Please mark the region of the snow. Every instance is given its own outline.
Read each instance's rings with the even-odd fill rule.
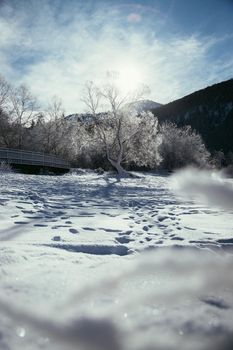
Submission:
[[[217,208],[216,201],[207,203],[203,197],[197,199],[185,196],[190,178],[185,174],[178,174],[175,179],[177,183],[185,182],[182,192],[174,190],[174,178],[151,173],[132,178],[125,178],[120,181],[110,174],[99,175],[91,171],[81,171],[76,175],[52,176],[39,176],[15,174],[0,174],[0,218],[1,222],[0,245],[0,350],[73,349],[94,350],[204,349],[230,349],[233,342],[233,298],[232,294],[233,282],[232,256],[233,238],[233,213],[230,208]],[[233,185],[232,180],[222,181],[228,187]],[[196,192],[201,189],[191,180]],[[201,174],[203,181],[207,179],[207,174]],[[215,179],[210,185],[214,191]]]

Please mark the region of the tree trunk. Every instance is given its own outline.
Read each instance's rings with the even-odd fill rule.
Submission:
[[[123,177],[128,175],[128,172],[121,166],[120,162],[115,161],[110,158],[108,158],[108,159],[113,167],[117,170],[119,176],[122,177]]]

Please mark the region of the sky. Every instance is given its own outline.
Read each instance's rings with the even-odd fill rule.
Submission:
[[[54,96],[61,98],[67,114],[87,111],[82,101],[84,85],[89,80],[102,84],[108,71],[118,72],[119,85],[123,91],[136,89],[140,84],[145,84],[151,89],[147,98],[160,103],[167,103],[204,87],[233,77],[233,0],[94,0],[0,0],[0,74],[15,86],[25,83],[37,97],[43,109]]]

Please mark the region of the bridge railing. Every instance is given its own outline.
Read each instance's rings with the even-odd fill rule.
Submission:
[[[70,168],[69,163],[62,159],[56,156],[42,153],[40,152],[36,152],[24,150],[12,149],[4,148],[0,148],[0,161],[4,161],[10,164],[34,165],[36,165],[46,167],[52,167],[68,169]]]

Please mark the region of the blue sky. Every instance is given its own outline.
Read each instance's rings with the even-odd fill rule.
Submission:
[[[131,0],[119,1],[107,0],[103,1],[73,0],[0,0],[0,74],[16,85],[22,83],[27,84],[43,106],[55,95],[61,98],[67,113],[85,111],[81,101],[83,86],[88,79],[102,83],[108,70],[114,70],[119,72],[121,87],[132,89],[141,83],[147,84],[151,91],[149,98],[161,103],[165,103],[204,87],[233,77],[233,0]]]

